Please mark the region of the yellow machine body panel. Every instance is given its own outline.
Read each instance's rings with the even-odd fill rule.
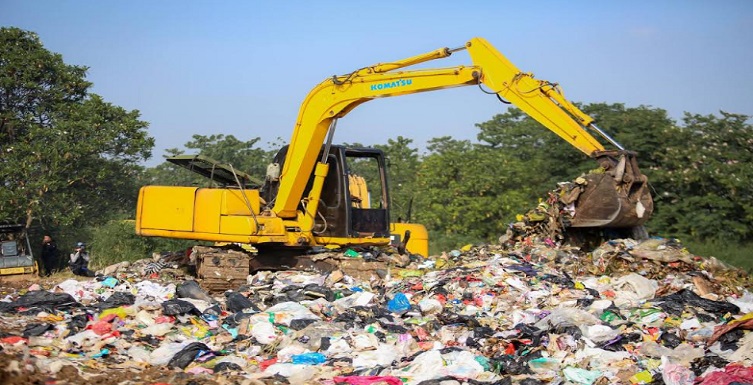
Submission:
[[[421,224],[411,223],[390,223],[391,240],[393,243],[402,242],[407,231],[410,231],[410,236],[407,243],[405,245],[406,250],[414,254],[418,254],[428,258],[429,254],[429,239],[428,232],[425,226]]]
[[[346,246],[357,245],[387,245],[390,238],[356,237],[333,237],[311,236],[311,232],[300,228],[300,223],[314,224],[304,219],[296,221],[285,221],[279,217],[259,215],[260,200],[258,190],[243,190],[231,189],[170,186],[145,186],[140,190],[136,216],[136,233],[143,236],[150,236],[219,242],[255,244],[272,243],[296,247],[334,245]],[[244,193],[247,199],[242,198]]]

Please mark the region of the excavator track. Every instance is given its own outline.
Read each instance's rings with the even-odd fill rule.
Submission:
[[[220,292],[230,290],[234,290],[247,283],[247,278],[250,274],[263,270],[291,270],[312,271],[323,274],[331,273],[338,270],[347,275],[360,279],[369,279],[373,277],[384,277],[387,273],[388,269],[399,265],[395,260],[381,261],[367,261],[362,258],[349,258],[338,252],[325,252],[314,254],[306,254],[308,250],[304,249],[294,249],[266,248],[253,253],[234,246],[194,246],[190,260],[195,260],[196,264],[197,279],[202,288],[210,292]]]

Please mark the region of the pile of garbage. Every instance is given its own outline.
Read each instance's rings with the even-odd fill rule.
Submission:
[[[411,256],[408,266],[388,265],[385,271],[360,280],[337,270],[327,273],[296,271],[262,271],[248,276],[247,284],[214,296],[202,289],[199,283],[173,269],[145,269],[146,263],[123,264],[104,270],[107,274],[86,280],[67,280],[46,288],[35,285],[0,299],[0,382],[50,383],[291,384],[556,384],[694,384],[719,385],[753,382],[753,282],[747,274],[715,260],[692,255],[674,240],[654,239],[638,242],[628,239],[611,240],[589,253],[545,238],[521,238],[498,245],[469,246],[430,258]],[[367,250],[346,250],[347,258],[363,258]]]

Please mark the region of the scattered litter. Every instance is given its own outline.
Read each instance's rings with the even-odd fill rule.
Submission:
[[[409,264],[368,249],[348,249],[340,255],[352,263],[364,258],[391,261],[381,265],[386,273],[362,275],[368,280],[348,275],[345,269],[330,272],[302,271],[260,271],[248,276],[243,285],[212,296],[195,280],[168,265],[144,277],[144,263],[122,264],[105,269],[111,274],[84,281],[68,280],[49,288],[40,287],[11,293],[0,302],[0,357],[44,378],[66,374],[86,383],[111,367],[136,374],[150,368],[169,368],[186,376],[233,379],[223,383],[326,383],[359,385],[384,384],[562,384],[650,383],[660,381],[668,385],[750,383],[753,377],[753,297],[750,276],[717,262],[688,254],[678,242],[654,238],[641,243],[628,239],[607,241],[589,253],[550,238],[514,233],[501,245],[468,246],[432,258],[412,258]]]

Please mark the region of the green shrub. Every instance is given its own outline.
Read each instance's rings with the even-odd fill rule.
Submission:
[[[143,237],[135,234],[135,220],[112,220],[103,225],[91,229],[91,237],[88,242],[90,251],[92,255],[92,268],[99,268],[123,261],[133,261],[151,257],[153,252],[174,251],[183,251],[197,243],[196,241],[163,238]]]

